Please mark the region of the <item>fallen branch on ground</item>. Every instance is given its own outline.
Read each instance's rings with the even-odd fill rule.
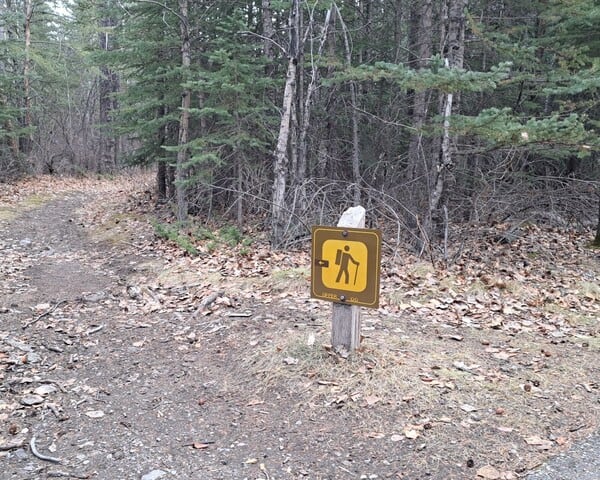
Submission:
[[[37,449],[35,443],[35,436],[32,436],[32,437],[29,444],[32,454],[36,457],[42,460],[54,463],[62,463],[62,460],[59,458],[48,456],[40,453]]]
[[[41,314],[37,317],[32,320],[31,322],[24,324],[22,328],[25,329],[39,321],[41,319],[48,315],[49,315],[55,311],[61,304],[66,303],[66,300],[62,300],[58,302],[57,302],[54,306]]]

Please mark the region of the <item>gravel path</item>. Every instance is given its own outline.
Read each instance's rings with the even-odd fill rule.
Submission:
[[[600,433],[596,433],[584,442],[576,445],[566,452],[552,459],[534,473],[528,476],[527,480],[600,480]]]

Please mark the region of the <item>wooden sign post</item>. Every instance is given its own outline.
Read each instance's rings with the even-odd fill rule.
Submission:
[[[361,311],[359,306],[333,303],[332,312],[332,348],[342,347],[351,352],[355,350],[360,346],[361,316]],[[365,228],[365,209],[361,206],[356,206],[348,209],[343,213],[337,224],[338,227],[361,228]]]
[[[319,226],[312,226],[311,285],[311,297],[334,302],[332,318],[332,347],[343,348],[350,352],[358,348],[360,344],[361,314],[360,307],[378,308],[379,296],[381,252],[381,231],[365,228],[365,209],[361,206],[350,208],[344,212],[339,221],[337,227]]]

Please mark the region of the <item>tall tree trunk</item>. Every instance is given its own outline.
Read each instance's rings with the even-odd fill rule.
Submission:
[[[15,127],[11,119],[7,118],[4,123],[4,128],[8,134],[8,143],[13,156],[15,160],[18,159],[20,153],[19,146],[19,140],[18,135],[15,131]],[[15,39],[17,36],[15,30],[11,26],[7,24],[2,32],[2,37],[0,40],[6,40],[10,41]],[[9,106],[9,98],[2,91],[0,94],[0,107]],[[6,0],[6,12],[11,12],[13,7],[12,0]],[[7,65],[2,65],[2,69],[7,71],[11,68]]]
[[[404,10],[405,0],[396,0],[394,7],[394,44],[396,48],[394,58],[394,63],[400,63],[405,58],[406,46],[403,44],[405,35],[403,26],[404,24]]]
[[[241,154],[237,152],[235,160],[235,166],[237,181],[237,189],[236,212],[236,221],[237,225],[241,227],[244,222],[244,200],[243,163],[243,158]]]
[[[289,158],[288,151],[292,114],[292,110],[294,103],[296,75],[296,58],[289,58],[284,95],[282,113],[277,144],[275,152],[274,179],[272,202],[272,245],[279,246],[283,240],[288,215],[285,202],[286,186]]]
[[[422,181],[427,173],[426,156],[423,150],[422,135],[422,129],[427,119],[429,91],[418,91],[413,94],[412,125],[414,132],[410,138],[408,154],[410,173],[410,178],[420,191],[424,191]],[[417,70],[427,67],[432,52],[432,0],[424,0],[416,5],[411,13],[411,52],[416,52],[416,57],[409,58],[410,65]]]
[[[361,184],[360,153],[359,128],[357,90],[356,82],[350,81],[349,85],[351,105],[352,145],[352,168],[353,190],[353,202],[354,206],[359,206],[361,199]],[[343,36],[346,55],[345,54],[346,65],[349,69],[352,65],[352,54],[349,37],[349,33],[341,15],[339,8],[334,3],[339,20],[342,27]]]
[[[24,105],[24,112],[23,125],[27,130],[21,140],[21,151],[26,155],[31,152],[33,142],[32,127],[32,121],[31,88],[30,84],[31,76],[31,23],[33,15],[33,0],[25,0],[24,4],[25,14],[24,30],[25,56],[23,68],[23,83]]]
[[[99,90],[99,121],[105,130],[101,136],[100,164],[97,166],[100,172],[107,171],[111,171],[116,167],[118,151],[118,142],[110,130],[109,126],[112,119],[112,112],[117,108],[115,94],[118,92],[119,86],[118,74],[105,65],[100,67]],[[109,30],[116,26],[116,21],[112,18],[108,17],[100,20],[101,30],[99,34],[99,45],[101,50],[105,51],[109,51],[113,49]]]
[[[432,169],[432,190],[430,194],[426,231],[431,234],[438,216],[438,211],[445,185],[445,181],[448,170],[452,167],[453,163],[451,148],[450,119],[455,98],[453,92],[447,92],[442,99],[442,112],[443,118],[441,146],[441,150]],[[464,53],[465,10],[468,0],[449,0],[448,13],[444,30],[446,38],[442,40],[442,49],[444,56],[445,68],[463,68]]]
[[[596,230],[594,241],[592,243],[593,246],[600,247],[600,190],[598,193],[597,191],[598,203],[598,216]]]
[[[275,31],[273,25],[273,14],[271,6],[271,0],[262,0],[262,33],[264,38],[263,51],[265,57],[271,64],[275,57],[273,48],[274,46],[272,42],[275,35]],[[273,67],[272,65],[268,65],[266,74],[270,74]]]
[[[167,166],[166,161],[162,159],[159,154],[157,165],[157,177],[156,175],[158,199],[165,200],[167,196]],[[165,145],[167,131],[165,125],[158,130],[157,135],[157,139],[158,147],[161,148]],[[163,105],[158,108],[157,114],[158,118],[164,118],[166,114],[167,109],[165,105]]]
[[[297,73],[301,42],[299,25],[300,15],[299,0],[292,0],[289,21],[289,58],[284,91],[282,114],[275,153],[274,166],[274,176],[272,202],[272,215],[271,242],[276,248],[283,242],[289,217],[288,209],[285,202],[287,181],[290,159],[290,143],[293,133],[293,122],[296,114],[297,100]]]
[[[308,149],[307,140],[307,136],[310,125],[311,115],[315,94],[320,83],[319,69],[312,54],[313,50],[311,46],[311,77],[306,92],[306,97],[304,101],[302,124],[300,129],[298,151],[298,168],[296,178],[297,184],[302,185],[305,181],[307,169],[307,153]],[[328,37],[328,33],[332,15],[332,7],[326,13],[323,25],[321,29],[321,37],[317,53],[318,58],[322,57],[323,50]],[[311,22],[310,29],[314,30],[314,17],[311,17]],[[305,198],[302,194],[301,198]]]
[[[189,156],[188,144],[189,138],[189,127],[191,99],[191,93],[188,88],[184,88],[182,94],[181,111],[179,125],[178,147],[175,178],[176,186],[177,218],[178,222],[183,223],[187,222],[188,212],[187,183],[187,175]],[[191,63],[190,41],[189,34],[189,0],[179,0],[180,30],[181,39],[182,71],[182,81],[186,82]]]

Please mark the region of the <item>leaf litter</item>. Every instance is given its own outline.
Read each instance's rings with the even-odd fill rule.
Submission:
[[[227,445],[208,437],[188,443],[197,451],[226,457],[236,451],[238,469],[258,464],[281,474],[315,471],[406,476],[427,473],[433,478],[469,478],[469,460],[480,478],[514,478],[598,428],[599,399],[598,368],[600,300],[598,255],[585,246],[589,234],[530,226],[512,245],[499,245],[492,240],[503,226],[460,234],[472,242],[455,264],[433,266],[405,252],[383,259],[381,308],[363,312],[363,344],[356,354],[344,358],[329,348],[329,305],[308,298],[309,248],[292,252],[271,252],[259,235],[250,249],[222,244],[215,251],[198,241],[198,258],[155,236],[149,219],[160,213],[147,193],[109,182],[42,179],[30,181],[0,192],[0,208],[15,209],[33,195],[50,200],[82,191],[110,192],[110,198],[70,214],[87,229],[91,242],[112,253],[93,256],[86,251],[30,251],[32,240],[0,238],[3,281],[0,314],[20,319],[21,327],[42,316],[24,330],[0,330],[0,380],[7,399],[0,400],[0,418],[28,430],[27,411],[52,412],[57,425],[79,412],[98,423],[115,416],[100,400],[107,395],[78,376],[87,349],[94,349],[110,336],[132,352],[156,355],[161,342],[152,333],[160,328],[182,361],[202,352],[213,370],[222,365],[218,383],[206,383],[207,394],[192,403],[225,421],[212,420],[220,431],[235,411],[248,411],[240,427],[251,433],[275,431],[288,442],[276,447],[282,459],[263,464],[261,446],[231,441]],[[28,306],[5,301],[13,295],[25,295],[33,286],[26,274],[40,259],[52,257],[63,262],[82,262],[100,271],[110,270],[111,254],[120,270],[109,289],[89,292],[78,299],[42,298]],[[54,364],[40,363],[43,351],[53,352],[72,368],[70,377],[46,384]],[[315,464],[315,455],[294,444],[292,432],[300,432],[307,445],[329,442],[331,459]],[[161,399],[170,388],[165,384],[148,406],[161,419],[172,407]],[[124,376],[126,386],[140,377],[132,370]],[[0,432],[0,445],[10,445],[10,432]],[[24,404],[19,399],[36,396],[35,401]],[[35,382],[58,388],[41,390]],[[15,451],[26,443],[12,440]]]

